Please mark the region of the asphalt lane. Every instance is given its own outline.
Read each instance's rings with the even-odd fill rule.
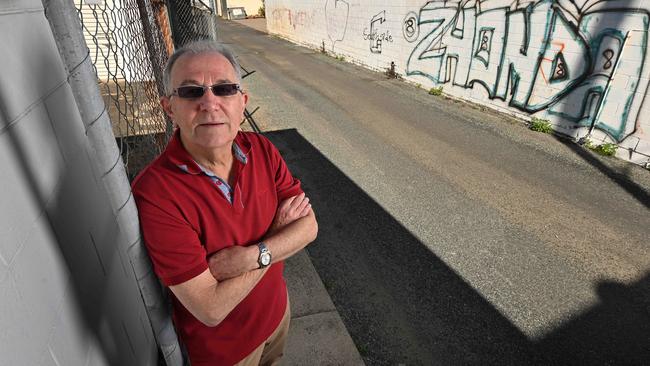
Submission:
[[[293,172],[302,180],[320,219],[319,239],[308,248],[309,255],[367,364],[643,364],[650,360],[650,172],[615,159],[598,157],[563,139],[530,131],[520,122],[464,103],[433,96],[416,87],[231,22],[221,22],[219,36],[235,50],[245,68],[256,71],[243,82],[251,94],[249,109],[260,107],[254,118],[280,148]]]

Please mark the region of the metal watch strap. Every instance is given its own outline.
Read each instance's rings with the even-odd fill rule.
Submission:
[[[261,242],[257,244],[259,249],[258,262],[259,268],[263,268],[268,266],[269,264],[270,266],[271,258],[271,253],[267,247],[266,246],[264,242]]]

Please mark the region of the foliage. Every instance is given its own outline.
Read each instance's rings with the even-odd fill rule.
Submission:
[[[530,127],[531,130],[538,132],[549,134],[553,132],[553,129],[551,124],[548,120],[542,119],[535,117],[534,116],[531,120]]]
[[[265,8],[266,7],[262,6],[258,9],[258,15],[261,17],[265,17]]]
[[[605,143],[595,147],[593,150],[594,151],[601,155],[607,156],[611,156],[615,155],[616,152],[618,147],[616,144],[610,143]]]
[[[345,61],[345,57],[341,55],[337,56],[336,55],[336,59],[340,61]]]
[[[428,94],[436,96],[438,96],[442,95],[443,89],[443,88],[444,87],[440,86],[436,88],[431,88],[428,93]]]
[[[604,143],[599,145],[595,145],[590,139],[586,138],[584,141],[583,146],[601,155],[606,156],[612,156],[616,153],[618,146],[612,143]]]
[[[586,138],[584,138],[582,144],[585,147],[591,150],[594,150],[596,147],[590,139]]]

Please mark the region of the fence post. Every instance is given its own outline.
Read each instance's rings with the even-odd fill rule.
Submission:
[[[227,0],[218,0],[220,1],[221,9],[221,15],[223,19],[228,19],[228,9]]]
[[[149,56],[157,86],[159,96],[165,95],[163,80],[163,69],[166,63],[167,56],[163,58],[163,53],[164,51],[166,56],[166,50],[160,49],[155,45],[164,45],[164,41],[161,32],[157,38],[154,34],[154,27],[152,27],[153,15],[153,11],[145,0],[137,0],[138,8],[146,42]],[[168,140],[173,132],[173,126],[167,115],[165,113],[166,136]]]

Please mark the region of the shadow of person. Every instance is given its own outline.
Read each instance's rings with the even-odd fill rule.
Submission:
[[[599,300],[598,304],[565,323],[538,342],[538,351],[550,355],[556,362],[567,365],[644,365],[650,360],[650,272],[631,285],[610,281],[599,282],[595,287]]]

